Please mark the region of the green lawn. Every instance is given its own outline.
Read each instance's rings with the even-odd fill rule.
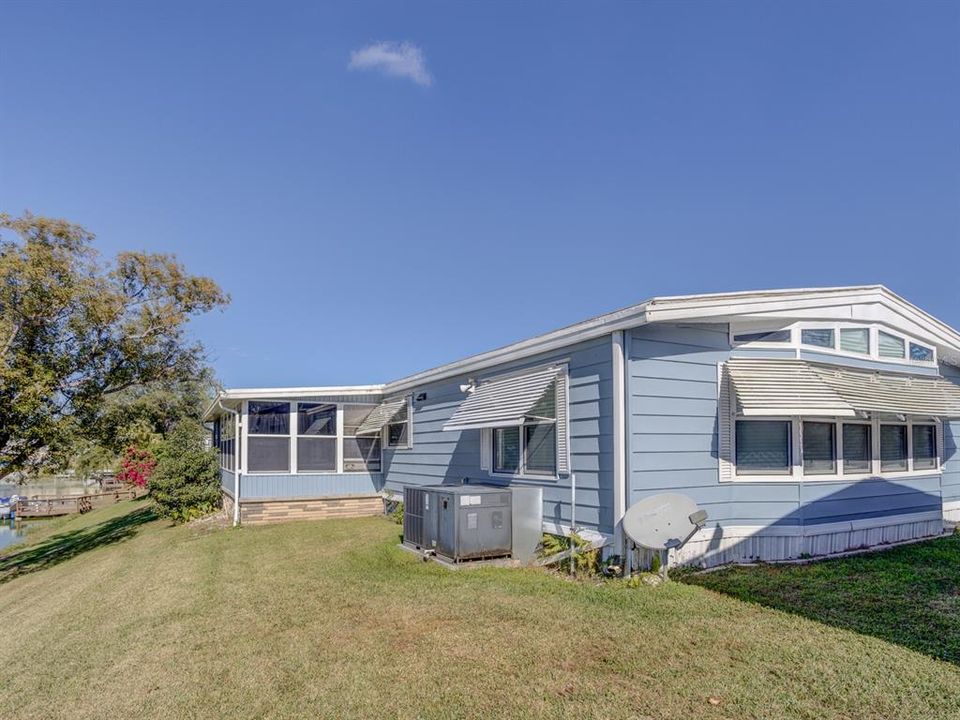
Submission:
[[[869,554],[799,565],[737,567],[689,576],[686,581],[742,599],[798,614],[820,622],[878,637],[960,665],[960,535],[955,535]]]
[[[960,718],[960,668],[897,644],[681,583],[631,589],[620,583],[577,583],[539,571],[484,569],[450,572],[396,549],[399,527],[379,518],[227,529],[172,527],[151,517],[142,500],[94,512],[33,534],[31,545],[0,561],[0,612],[9,641],[0,645],[0,681],[4,716],[12,718],[405,718],[890,718]]]

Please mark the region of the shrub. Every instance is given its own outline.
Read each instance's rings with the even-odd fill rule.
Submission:
[[[120,464],[120,468],[117,474],[117,480],[140,487],[146,487],[157,463],[153,453],[149,450],[131,446],[124,451]]]
[[[589,550],[590,542],[576,534],[565,536],[549,534],[544,534],[541,542],[542,556],[548,557],[567,550],[571,547],[571,540],[575,543],[576,551],[574,561],[575,570],[579,574],[593,575],[597,574],[600,568],[600,549]],[[563,571],[570,572],[570,558],[565,558],[558,563],[558,568]]]
[[[156,467],[149,481],[149,491],[157,506],[159,514],[180,523],[212,511],[221,504],[219,460],[215,450],[204,448],[205,431],[199,423],[188,421],[180,421],[158,448]]]

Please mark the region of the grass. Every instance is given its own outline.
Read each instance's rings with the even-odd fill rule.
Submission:
[[[35,536],[3,561],[7,580],[0,587],[0,617],[4,618],[8,641],[0,646],[0,680],[6,717],[82,719],[124,717],[203,718],[886,718],[933,720],[960,717],[960,668],[890,642],[680,583],[631,589],[617,582],[594,585],[532,570],[479,569],[450,572],[397,549],[398,526],[379,518],[216,530],[168,524],[145,516],[145,503],[133,501],[90,513]],[[62,562],[46,559],[54,546],[69,554]]]
[[[801,565],[762,565],[754,567],[736,567],[687,577],[687,581],[740,599],[797,614],[826,624],[881,638],[960,666],[960,535],[954,534],[936,540],[897,547],[886,551]]]

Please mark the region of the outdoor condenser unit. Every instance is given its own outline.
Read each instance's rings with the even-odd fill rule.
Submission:
[[[437,521],[435,492],[438,488],[430,487],[418,487],[406,486],[404,491],[403,542],[407,545],[423,551],[433,551],[436,547],[438,525]]]
[[[435,552],[438,557],[454,562],[510,556],[512,551],[512,496],[510,488],[468,484],[459,486],[406,487],[404,491],[404,544],[421,550]]]

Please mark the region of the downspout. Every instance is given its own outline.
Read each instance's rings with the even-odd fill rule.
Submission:
[[[627,496],[626,467],[626,400],[624,331],[620,330],[611,334],[613,396],[613,510],[614,536],[614,553],[619,555],[624,561],[628,561],[622,522],[626,510]],[[629,561],[625,566],[629,572]]]
[[[241,445],[240,438],[241,426],[240,413],[224,406],[220,397],[218,395],[217,402],[217,406],[225,412],[233,416],[235,425],[234,442],[234,456],[235,460],[234,477],[233,527],[240,524],[240,486],[241,464],[241,453],[238,451]]]

